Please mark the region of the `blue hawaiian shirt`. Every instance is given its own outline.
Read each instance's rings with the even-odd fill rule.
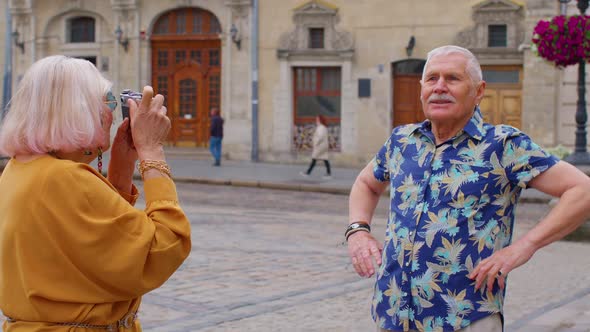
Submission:
[[[495,282],[493,289],[486,289],[485,285],[479,291],[475,291],[475,281],[466,277],[478,263],[511,243],[515,210],[518,197],[529,181],[559,161],[543,150],[518,129],[504,125],[493,126],[484,122],[477,107],[471,119],[455,137],[437,146],[428,120],[421,123],[397,127],[373,160],[374,175],[380,182],[390,181],[390,208],[381,267],[378,271],[372,306],[372,316],[381,328],[398,331],[416,330],[423,331],[453,331],[463,328],[480,319],[495,313],[502,313],[504,293]]]

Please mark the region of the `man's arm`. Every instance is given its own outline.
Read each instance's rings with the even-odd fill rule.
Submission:
[[[387,182],[382,183],[375,178],[373,174],[373,162],[370,162],[359,174],[352,187],[349,199],[349,223],[357,222],[361,221],[370,224],[376,207],[382,194],[387,187]],[[363,231],[358,231],[348,237],[348,250],[354,267],[357,273],[363,277],[369,277],[373,275],[375,270],[372,258],[379,266],[381,263],[381,258],[382,244],[377,241],[370,233]]]
[[[545,246],[562,238],[573,231],[585,221],[590,215],[590,178],[569,163],[561,161],[529,182],[529,186],[560,199],[556,206],[532,229],[513,244],[497,252],[490,257],[482,261],[474,270],[469,277],[476,280],[476,290],[480,287],[487,277],[487,286],[490,290],[495,278],[498,277],[499,285],[503,288],[506,274],[528,261],[536,251]],[[500,270],[502,275],[498,276]]]

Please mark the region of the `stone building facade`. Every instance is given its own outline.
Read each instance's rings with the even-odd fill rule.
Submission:
[[[250,159],[254,145],[260,160],[276,162],[307,162],[315,114],[323,114],[329,122],[331,158],[337,165],[360,166],[367,162],[388,136],[394,125],[423,120],[418,97],[420,75],[428,51],[444,44],[455,44],[469,48],[480,60],[488,86],[481,108],[488,122],[512,124],[522,129],[544,146],[573,145],[577,74],[575,67],[558,70],[530,51],[531,34],[536,21],[559,14],[557,0],[437,0],[403,1],[378,0],[362,1],[328,0],[258,0],[258,25],[253,27],[253,0],[52,0],[8,0],[13,31],[18,31],[18,38],[12,41],[13,87],[32,62],[47,55],[62,54],[90,59],[114,84],[114,92],[126,88],[138,89],[149,83],[166,96],[173,127],[169,144],[197,149],[207,146],[208,111],[218,107],[225,120],[224,155],[231,159]],[[252,100],[252,79],[258,82],[258,100]],[[258,121],[253,125],[252,104],[258,105]],[[252,56],[257,56],[259,67],[257,71],[252,70]],[[577,14],[573,1],[569,6],[569,14]],[[259,42],[252,46],[254,32]],[[252,140],[253,128],[259,135]],[[6,58],[0,53],[0,64]]]

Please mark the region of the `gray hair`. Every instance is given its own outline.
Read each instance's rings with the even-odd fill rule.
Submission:
[[[38,60],[27,70],[10,102],[10,108],[0,127],[0,153],[9,156],[20,154],[38,154],[53,151],[69,152],[101,146],[106,137],[101,120],[101,115],[104,110],[104,97],[111,87],[111,83],[88,61],[59,55],[55,55]]]
[[[460,54],[464,56],[467,60],[467,65],[466,70],[473,83],[476,84],[482,81],[482,71],[479,62],[472,52],[467,49],[458,46],[452,45],[446,45],[434,49],[430,51],[427,55],[427,59],[423,71],[422,80],[424,80],[426,71],[429,61],[433,58],[437,56],[453,54]]]

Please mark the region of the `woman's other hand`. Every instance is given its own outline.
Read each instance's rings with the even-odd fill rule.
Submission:
[[[111,149],[111,155],[108,170],[108,179],[119,191],[127,193],[131,192],[132,177],[134,172],[135,163],[138,157],[137,152],[133,144],[133,140],[129,128],[129,119],[124,119],[117,131]]]

